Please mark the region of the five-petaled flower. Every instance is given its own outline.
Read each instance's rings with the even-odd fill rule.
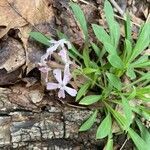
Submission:
[[[66,85],[70,82],[71,78],[71,75],[68,69],[64,72],[64,76],[62,80],[62,71],[60,69],[56,69],[52,71],[54,72],[53,73],[55,78],[58,82],[59,83],[55,83],[49,82],[47,84],[47,90],[50,90],[59,89],[58,96],[60,98],[65,98],[65,90],[69,95],[73,96],[76,96],[77,92],[76,90],[67,86]]]
[[[51,45],[46,51],[46,52],[41,58],[40,64],[44,65],[45,66],[46,65],[46,61],[48,61],[48,57],[51,58],[51,56],[55,50],[56,51],[59,47],[61,50],[66,50],[65,43],[68,49],[71,49],[71,43],[65,39],[62,39],[58,41],[52,40],[48,41],[52,44]]]

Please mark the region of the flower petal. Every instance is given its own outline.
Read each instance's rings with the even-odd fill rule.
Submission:
[[[72,77],[72,76],[69,69],[69,65],[65,65],[64,73],[63,84],[66,85],[69,83]]]
[[[46,59],[48,58],[48,54],[47,53],[45,54],[41,57],[40,64],[44,66],[45,64],[46,66]]]
[[[65,93],[64,89],[60,89],[58,93],[58,97],[61,98],[65,98]]]
[[[59,69],[54,69],[53,72],[54,76],[59,83],[62,83],[62,71]]]
[[[50,70],[51,69],[46,66],[42,66],[44,67],[40,67],[39,70],[43,73],[48,73]]]
[[[61,56],[61,58],[64,62],[65,63],[66,63],[68,59],[67,58],[67,51],[64,49],[63,49],[57,54]]]
[[[57,83],[53,83],[49,82],[48,81],[46,89],[49,90],[51,90],[59,88],[59,85]]]
[[[65,86],[65,91],[70,95],[74,97],[75,95],[76,97],[77,91],[75,89]]]
[[[47,54],[51,56],[52,55],[54,51],[56,51],[59,45],[57,44],[53,45],[53,46],[48,48],[47,50]]]

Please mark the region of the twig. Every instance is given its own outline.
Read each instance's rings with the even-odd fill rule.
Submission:
[[[122,20],[125,21],[125,18],[122,17],[115,14],[114,16],[117,18]],[[132,21],[131,22],[131,23],[138,27],[140,27],[140,25],[139,24]]]
[[[128,139],[126,139],[120,149],[121,150],[122,150],[126,143],[127,143]]]
[[[90,4],[90,3],[84,0],[78,0],[81,2],[85,4]]]
[[[123,11],[120,7],[114,0],[110,0],[110,1],[112,4],[117,10],[120,14],[122,16],[124,16],[124,12]]]

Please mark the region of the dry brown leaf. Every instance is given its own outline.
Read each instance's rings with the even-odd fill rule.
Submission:
[[[1,47],[0,60],[0,69],[7,69],[5,70],[9,73],[16,70],[17,69],[22,66],[25,62],[25,54],[24,49],[20,42],[19,42],[16,40],[11,38],[7,38],[7,40],[5,40],[5,41],[1,43]]]
[[[28,48],[28,42],[29,34],[33,28],[34,27],[39,24],[50,22],[53,16],[54,16],[53,11],[51,6],[49,6],[49,1],[47,0],[5,0],[1,0],[0,3],[0,26],[5,26],[7,27],[1,30],[0,31],[0,38],[4,36],[11,28],[16,28],[20,30],[19,36],[23,43],[24,49],[25,47],[26,57],[26,63],[29,67],[27,71],[28,72],[35,67],[35,64],[32,64],[35,62],[31,62],[29,58],[31,54],[36,53],[36,52],[31,49],[33,48]]]
[[[10,24],[12,24],[12,27],[21,27],[29,23],[33,25],[37,24],[50,20],[53,15],[52,9],[49,7],[48,6],[48,2],[45,0],[8,0],[1,0],[0,3],[0,25],[3,26],[7,26]]]
[[[0,20],[0,24],[1,26],[5,26],[7,27],[10,23],[12,26],[13,27],[17,27],[22,26],[26,24],[27,24],[25,20],[22,18],[12,9],[7,1],[8,0],[1,0],[0,3],[0,17],[1,15]]]

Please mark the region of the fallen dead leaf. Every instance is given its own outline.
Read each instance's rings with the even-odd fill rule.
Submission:
[[[5,70],[9,73],[16,70],[17,69],[22,66],[25,62],[25,52],[23,47],[20,42],[19,42],[16,40],[12,38],[7,38],[7,39],[2,42],[1,42],[0,59],[0,69],[7,69]]]
[[[27,66],[30,65],[29,69],[27,69],[27,73],[28,72],[36,66],[34,64],[33,66],[31,62],[30,64],[30,60],[28,55],[31,54],[31,51],[28,53],[28,42],[29,34],[33,28],[36,28],[37,31],[38,29],[35,26],[39,24],[50,22],[54,15],[53,12],[51,4],[50,6],[48,0],[25,0],[27,1],[21,0],[1,0],[0,3],[0,26],[5,27],[7,27],[0,30],[0,38],[1,38],[12,28],[21,30],[20,31],[19,36],[23,43],[24,49],[25,47],[26,57],[26,64]],[[35,51],[33,52],[32,50],[32,53],[35,53]]]

